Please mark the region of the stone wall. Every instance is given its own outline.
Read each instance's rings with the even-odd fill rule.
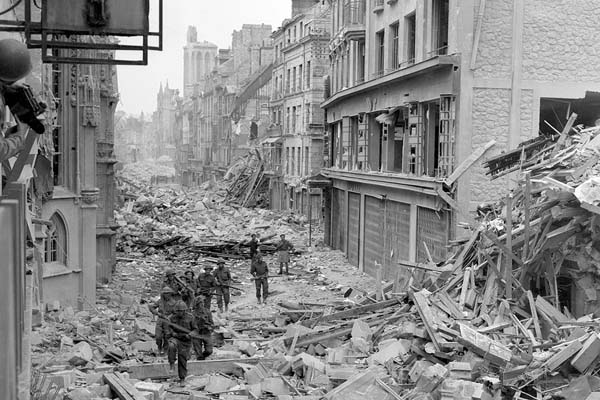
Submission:
[[[523,79],[551,82],[561,81],[592,82],[600,82],[600,74],[597,66],[600,61],[600,48],[598,44],[600,5],[599,0],[579,0],[575,2],[567,0],[526,0],[525,5],[523,39]]]
[[[492,0],[486,2],[477,57],[476,68],[474,75],[477,78],[510,78],[511,66],[512,38],[513,0]]]

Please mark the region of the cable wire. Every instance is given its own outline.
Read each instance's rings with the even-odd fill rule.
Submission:
[[[5,10],[0,12],[0,16],[1,16],[8,13],[16,8],[22,1],[23,0],[17,0],[17,2]]]

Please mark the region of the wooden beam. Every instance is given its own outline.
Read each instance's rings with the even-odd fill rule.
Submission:
[[[435,317],[428,303],[428,301],[424,294],[420,292],[415,292],[411,294],[411,295],[423,323],[436,350],[440,353],[441,349],[439,337],[437,331],[437,325]]]
[[[512,195],[508,195],[506,202],[506,232],[507,230],[506,246],[508,254],[513,254],[512,243]],[[505,257],[505,264],[504,276],[505,284],[505,299],[512,299],[512,280],[513,282],[512,270],[513,262],[511,257]]]
[[[241,363],[255,365],[261,363],[269,367],[277,360],[273,358],[242,358],[238,359],[207,360],[199,361],[188,361],[188,374],[198,376],[214,372],[219,373],[230,374],[234,372],[236,368],[236,363]],[[143,364],[127,367],[127,371],[131,378],[140,380],[153,379],[163,379],[173,376],[173,372],[170,371],[169,364],[165,363]]]
[[[303,325],[308,326],[312,323],[318,319],[321,322],[325,322],[338,320],[355,318],[358,316],[380,310],[389,307],[393,306],[399,303],[399,299],[395,298],[393,299],[384,301],[363,306],[357,307],[323,316],[318,318],[309,319],[304,321],[302,321]]]
[[[542,339],[542,335],[538,316],[534,298],[532,293],[530,289],[526,293],[530,307],[535,333],[537,338]]]
[[[485,154],[488,150],[496,144],[496,140],[492,140],[487,143],[479,148],[475,151],[457,167],[454,171],[444,182],[447,186],[452,186],[467,170]]]
[[[551,154],[551,158],[552,157],[556,156],[564,146],[566,141],[573,126],[578,116],[576,113],[572,113],[565,126],[561,133],[561,134],[557,142],[556,146]]]
[[[523,261],[521,260],[513,254],[511,250],[508,249],[508,247],[501,243],[496,235],[491,232],[486,231],[482,233],[491,241],[508,257],[509,257],[520,266],[523,266]]]

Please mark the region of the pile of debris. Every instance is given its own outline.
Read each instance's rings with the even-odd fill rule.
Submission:
[[[265,165],[258,150],[250,151],[246,156],[239,159],[228,171],[225,176],[225,180],[230,182],[227,192],[226,201],[245,207],[254,207],[269,208],[269,198],[268,194],[269,182],[265,175]]]
[[[136,198],[127,200],[123,208],[115,213],[117,222],[121,227],[118,237],[118,250],[134,256],[149,255],[161,253],[171,260],[195,260],[199,257],[234,259],[249,258],[249,249],[247,245],[251,234],[257,234],[262,252],[268,254],[275,251],[275,242],[278,234],[285,234],[295,240],[306,230],[302,217],[289,213],[277,213],[261,209],[250,209],[227,204],[220,191],[215,192],[202,190],[189,192],[165,188],[154,188],[150,190],[141,188]]]

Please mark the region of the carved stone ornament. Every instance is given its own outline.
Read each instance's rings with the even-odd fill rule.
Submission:
[[[92,188],[90,189],[82,189],[81,192],[81,199],[83,203],[91,205],[91,204],[95,204],[98,200],[99,196],[99,192],[100,192],[98,188]]]

